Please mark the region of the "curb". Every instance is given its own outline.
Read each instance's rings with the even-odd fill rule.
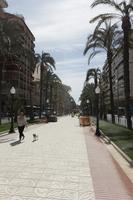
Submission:
[[[107,144],[111,144],[121,155],[129,164],[131,168],[132,167],[133,169],[133,161],[130,157],[129,159],[129,156],[124,153],[115,143],[111,141],[109,137],[108,137],[100,130],[102,138],[101,136],[102,141],[103,139]]]

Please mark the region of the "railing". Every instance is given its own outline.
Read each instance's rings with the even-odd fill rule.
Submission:
[[[125,116],[119,116],[118,118],[118,115],[115,115],[115,123],[121,125],[125,127],[127,127],[127,120]],[[112,117],[111,114],[107,114],[107,121],[111,122],[112,121]],[[132,128],[133,126],[133,116],[131,119],[132,123]]]

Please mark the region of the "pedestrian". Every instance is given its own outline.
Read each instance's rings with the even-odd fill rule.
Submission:
[[[19,134],[19,138],[20,142],[22,138],[22,141],[25,137],[23,133],[25,126],[27,126],[26,116],[25,116],[23,111],[21,111],[17,117],[17,121]]]

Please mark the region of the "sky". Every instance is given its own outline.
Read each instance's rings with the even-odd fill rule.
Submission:
[[[93,32],[95,25],[88,22],[95,16],[100,13],[104,13],[105,9],[101,6],[91,9],[90,6],[93,1],[91,0],[26,0],[7,0],[8,4],[8,8],[4,10],[14,14],[22,14],[24,17],[27,25],[35,37],[35,49],[36,53],[49,52],[55,60],[56,64],[56,69],[55,73],[59,76],[62,81],[62,83],[71,86],[72,89],[71,94],[74,99],[78,104],[79,97],[82,91],[84,82],[86,77],[86,73],[89,68],[93,68],[102,67],[105,60],[105,55],[100,55],[95,57],[92,61],[88,67],[88,55],[84,56],[83,53],[86,43],[88,35]]]

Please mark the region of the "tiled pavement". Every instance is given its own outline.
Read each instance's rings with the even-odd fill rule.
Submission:
[[[88,127],[83,128],[79,126],[78,119],[69,117],[60,118],[57,123],[50,123],[42,125],[35,125],[27,129],[25,135],[25,141],[21,143],[17,143],[18,135],[17,133],[8,136],[0,137],[0,200],[106,200],[132,200],[132,186],[127,178],[113,159],[108,152],[108,150],[102,142],[94,136],[92,131],[89,131]],[[34,142],[32,136],[33,132],[39,134],[39,140]]]
[[[81,128],[79,127],[77,119],[72,119],[69,115],[69,117],[62,118],[56,123],[50,123],[39,126],[35,126],[35,128],[30,128],[26,131],[25,136],[25,141],[20,144],[16,144],[15,142],[18,138],[16,133],[10,136],[13,141],[9,141],[8,136],[5,136],[7,140],[3,140],[4,143],[0,144],[0,200],[95,200],[89,166],[86,146],[83,133]],[[32,134],[36,132],[39,136],[39,140],[35,142],[32,142]]]

